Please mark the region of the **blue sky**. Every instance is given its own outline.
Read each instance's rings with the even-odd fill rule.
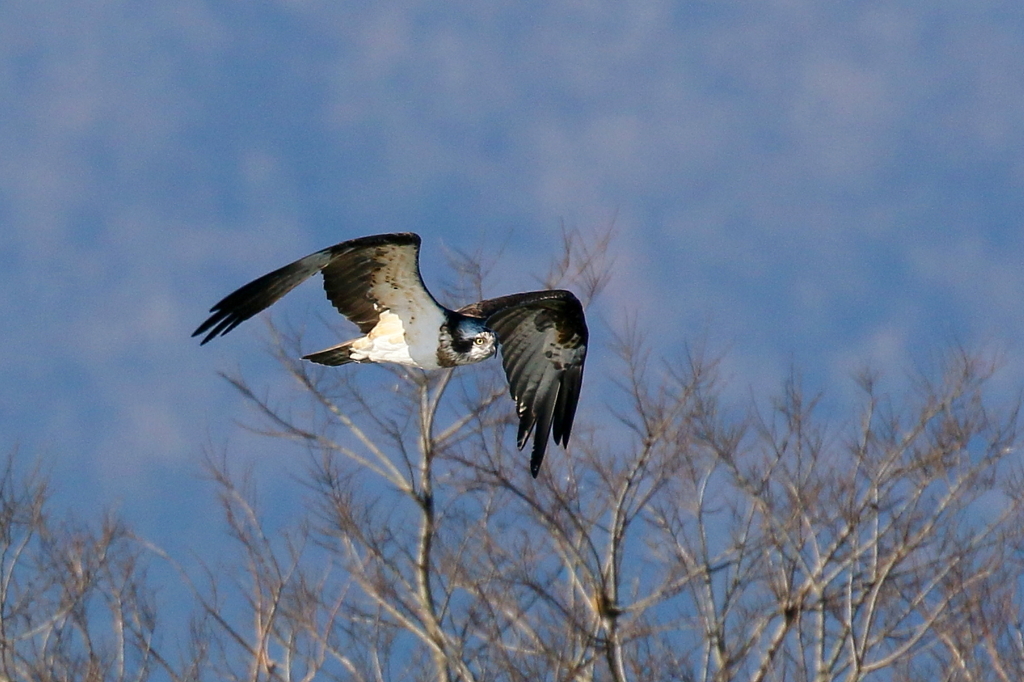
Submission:
[[[714,350],[726,351],[728,384],[739,398],[774,391],[792,364],[815,386],[843,396],[851,372],[866,363],[899,374],[954,342],[1003,350],[1007,387],[1024,382],[1024,271],[1024,11],[1019,3],[984,0],[631,2],[292,2],[4,0],[0,10],[0,449],[20,448],[50,461],[61,501],[75,510],[121,509],[143,532],[179,550],[211,534],[212,494],[198,473],[204,447],[256,462],[269,478],[303,470],[236,426],[250,413],[216,371],[240,369],[273,394],[287,381],[263,353],[261,325],[251,323],[203,349],[189,335],[211,304],[240,284],[309,252],[344,239],[385,231],[416,231],[424,237],[424,276],[437,289],[443,281],[446,248],[497,255],[490,295],[533,288],[559,243],[559,223],[595,232],[615,220],[615,277],[593,311],[597,359],[603,334],[632,313],[657,351],[670,356],[707,335]],[[278,314],[298,324],[330,310],[313,284],[284,302]],[[580,413],[598,409],[605,397],[586,394]]]

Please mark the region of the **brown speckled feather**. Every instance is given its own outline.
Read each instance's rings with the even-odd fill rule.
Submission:
[[[523,448],[530,436],[534,435],[531,459],[531,473],[536,476],[546,451],[549,434],[553,433],[555,442],[567,446],[579,398],[589,335],[582,306],[570,291],[550,290],[509,295],[472,304],[460,309],[460,313],[483,318],[499,338],[503,365],[520,420],[517,441],[518,447]]]
[[[410,232],[366,237],[347,241],[314,253],[250,282],[224,298],[210,309],[211,315],[191,336],[196,336],[208,332],[202,343],[229,332],[239,324],[267,308],[312,275],[322,271],[327,296],[337,310],[357,325],[362,333],[367,334],[378,321],[379,309],[390,308],[395,311],[410,307],[410,303],[438,305],[425,288],[420,277],[418,265],[419,236]]]

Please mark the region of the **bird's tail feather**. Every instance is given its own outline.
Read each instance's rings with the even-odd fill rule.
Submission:
[[[347,341],[343,343],[302,357],[304,359],[321,365],[336,366],[345,364],[356,361],[351,356],[351,349],[352,341]]]

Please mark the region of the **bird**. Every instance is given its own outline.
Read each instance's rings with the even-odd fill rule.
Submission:
[[[273,304],[308,278],[321,273],[326,296],[339,313],[355,324],[363,335],[302,357],[320,365],[337,366],[352,363],[391,363],[430,371],[478,363],[500,352],[502,364],[519,420],[516,444],[521,451],[533,436],[529,472],[536,479],[552,433],[554,442],[567,448],[581,391],[589,334],[582,303],[568,290],[546,290],[518,293],[479,301],[454,310],[439,304],[423,283],[419,266],[420,236],[414,233],[390,233],[356,238],[322,249],[249,282],[210,307],[210,315],[191,335],[203,336],[200,346],[229,331]]]

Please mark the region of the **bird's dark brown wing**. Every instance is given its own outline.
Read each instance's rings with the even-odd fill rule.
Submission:
[[[435,340],[440,324],[437,314],[441,307],[427,290],[422,280],[419,268],[420,236],[409,233],[366,238],[347,242],[355,248],[338,249],[322,272],[327,297],[338,311],[357,325],[363,334],[369,333],[378,322],[380,311],[389,310],[400,318],[407,331],[416,329],[429,320],[431,328],[422,332]]]
[[[422,310],[436,309],[437,304],[422,283],[418,265],[420,237],[412,232],[371,236],[347,241],[314,253],[250,282],[227,296],[212,307],[210,316],[191,336],[206,334],[203,344],[220,335],[226,334],[242,322],[267,308],[312,275],[323,271],[325,292],[335,308],[353,322],[366,334],[375,326],[382,310],[389,309],[408,323],[410,314],[414,317]]]
[[[536,478],[545,453],[549,436],[553,432],[555,442],[567,447],[580,393],[589,333],[581,303],[571,292],[558,290],[516,294],[474,303],[461,309],[462,314],[484,318],[488,327],[498,335],[504,369],[520,420],[517,441],[518,447],[522,449],[532,433],[534,439],[530,465],[532,475]]]

